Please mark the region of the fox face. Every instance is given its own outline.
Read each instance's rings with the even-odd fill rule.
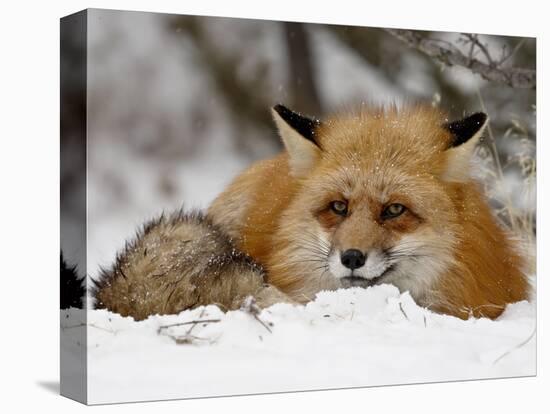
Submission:
[[[481,112],[451,123],[431,108],[420,107],[356,112],[330,118],[322,122],[297,114],[277,105],[273,114],[289,156],[290,174],[298,181],[296,194],[282,216],[276,236],[276,251],[268,271],[283,275],[293,275],[294,288],[307,297],[320,289],[392,283],[421,302],[429,303],[439,278],[453,267],[460,254],[455,249],[462,238],[458,203],[464,182],[469,182],[469,157],[487,122],[487,116]]]

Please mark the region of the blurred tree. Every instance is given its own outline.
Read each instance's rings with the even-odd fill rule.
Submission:
[[[101,27],[90,40],[90,59],[88,117],[93,127],[91,137],[110,149],[91,159],[102,181],[102,204],[107,215],[116,210],[129,211],[151,199],[151,205],[165,205],[165,200],[193,202],[197,197],[193,176],[186,182],[188,160],[203,162],[210,168],[212,160],[224,158],[233,169],[232,174],[254,160],[271,156],[282,147],[268,110],[274,103],[284,103],[303,113],[322,117],[330,107],[358,100],[381,102],[421,100],[445,110],[454,119],[466,113],[485,109],[491,117],[490,133],[486,135],[487,146],[480,147],[480,156],[486,161],[484,182],[498,214],[512,227],[520,222],[525,229],[535,229],[534,200],[526,196],[522,198],[510,193],[510,181],[534,193],[536,124],[536,40],[530,38],[267,21],[258,20],[104,11],[97,23]],[[125,164],[118,163],[122,157],[135,158],[140,169],[147,167],[147,179],[139,184],[148,190],[132,191],[135,183]],[[61,178],[69,185],[72,177],[64,174]],[[65,131],[74,127],[68,122],[61,125]],[[222,154],[215,152],[219,141]],[[61,63],[69,69],[71,61]],[[210,184],[217,182],[213,173]]]
[[[328,25],[324,27],[336,36],[344,46],[346,46],[364,60],[366,65],[377,68],[382,68],[381,72],[390,83],[399,87],[404,96],[419,99],[426,98],[426,94],[432,97],[435,92],[441,97],[443,107],[452,114],[468,106],[468,95],[457,85],[449,81],[439,66],[434,64],[427,56],[418,54],[427,65],[429,75],[437,87],[432,91],[428,91],[423,95],[406,90],[402,85],[402,72],[406,63],[406,56],[411,53],[406,46],[382,30],[374,28],[367,28],[351,26]]]
[[[300,23],[289,22],[283,23],[286,40],[286,47],[288,55],[289,69],[288,84],[287,86],[291,93],[292,98],[291,107],[298,111],[302,111],[314,115],[319,115],[323,113],[315,78],[313,66],[314,64],[308,31],[305,29],[304,24]]]
[[[272,89],[267,83],[268,79],[265,75],[265,65],[257,68],[256,75],[245,79],[238,76],[238,70],[241,59],[241,53],[246,53],[246,50],[232,51],[228,53],[221,49],[216,39],[210,38],[201,18],[190,16],[177,16],[169,21],[170,26],[178,36],[186,35],[192,38],[195,49],[200,66],[209,74],[216,85],[220,95],[235,124],[245,129],[251,125],[257,129],[263,130],[264,136],[279,143],[278,137],[272,132],[272,122],[270,113],[268,109],[272,104],[269,94],[264,93]],[[236,139],[240,141],[240,147],[246,149],[247,142],[243,141],[244,134],[235,134]]]

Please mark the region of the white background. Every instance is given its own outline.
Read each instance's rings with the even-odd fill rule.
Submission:
[[[1,208],[0,327],[0,403],[4,412],[44,411],[79,412],[86,407],[57,396],[58,366],[58,333],[59,172],[59,17],[87,7],[96,7],[300,21],[538,36],[538,167],[538,233],[539,373],[537,378],[375,388],[321,392],[179,401],[97,407],[92,409],[101,412],[144,412],[155,410],[170,412],[310,412],[333,412],[348,409],[359,412],[472,412],[477,413],[548,412],[549,367],[546,351],[550,347],[544,325],[549,311],[545,276],[548,272],[548,260],[542,253],[548,245],[548,221],[544,215],[548,202],[543,185],[549,179],[542,160],[549,157],[543,122],[550,118],[542,96],[549,97],[542,69],[544,56],[542,52],[548,33],[543,1],[463,1],[459,2],[427,1],[356,2],[339,0],[331,3],[290,1],[260,2],[209,0],[194,1],[95,1],[65,0],[53,2],[4,2],[0,15],[0,181]]]

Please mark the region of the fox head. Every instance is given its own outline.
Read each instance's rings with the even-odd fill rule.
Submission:
[[[298,187],[296,194],[282,216],[277,236],[278,252],[271,265],[272,269],[302,282],[297,288],[318,283],[317,289],[391,283],[403,290],[409,290],[416,299],[426,297],[437,278],[457,260],[456,246],[460,238],[459,210],[466,208],[458,202],[465,185],[471,184],[469,163],[472,152],[489,120],[485,113],[477,113],[452,123],[440,112],[430,107],[419,106],[402,109],[361,109],[355,112],[337,115],[321,121],[298,114],[278,104],[271,110],[287,153],[290,179]],[[312,294],[305,288],[304,295]]]

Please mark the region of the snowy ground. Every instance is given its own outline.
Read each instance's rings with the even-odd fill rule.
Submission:
[[[224,313],[214,305],[170,316],[153,316],[141,323],[103,310],[89,311],[88,316],[88,394],[90,404],[102,403],[304,390],[536,375],[535,303],[524,302],[511,305],[498,320],[478,319],[463,320],[433,313],[416,305],[408,293],[402,294],[390,284],[365,289],[358,288],[320,293],[315,301],[305,306],[277,304],[259,314],[260,323],[249,313],[242,311]],[[62,316],[64,326],[74,326],[79,315],[73,310]],[[162,325],[212,319],[216,322],[183,325],[159,330]],[[68,329],[62,331],[64,335],[71,335]]]

